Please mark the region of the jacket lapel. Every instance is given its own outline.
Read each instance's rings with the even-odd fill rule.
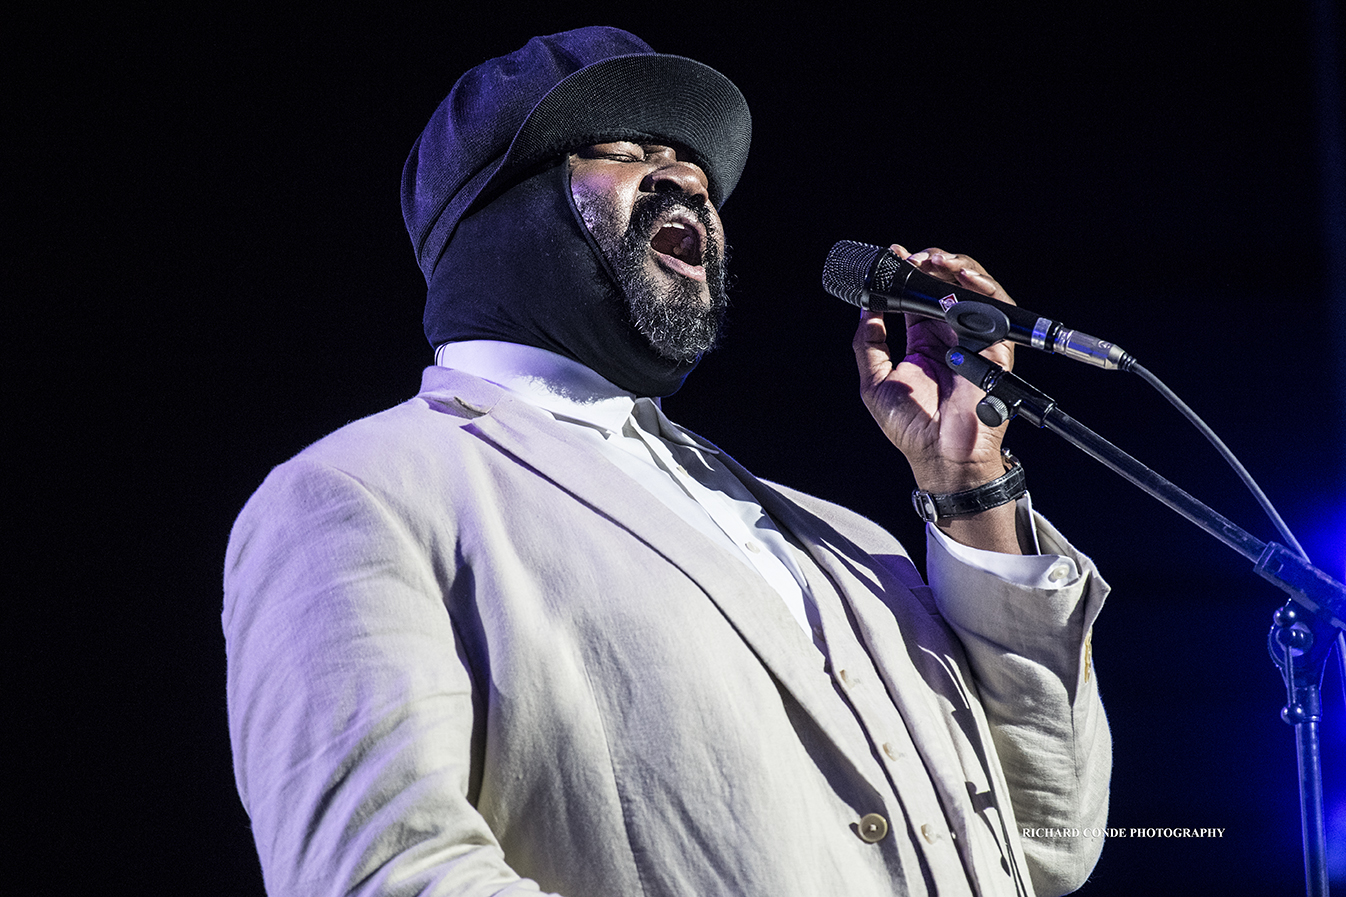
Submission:
[[[475,415],[468,428],[633,534],[694,582],[720,610],[751,650],[850,762],[856,774],[868,779],[864,757],[870,748],[850,737],[849,711],[837,696],[815,650],[778,595],[744,563],[708,540],[623,472],[577,441],[548,414],[485,381],[440,369],[433,384],[429,373],[421,398],[433,404],[454,405]],[[882,783],[870,783],[878,791]]]
[[[468,428],[634,535],[695,583],[719,609],[763,664],[831,740],[857,776],[869,781],[868,744],[855,744],[850,711],[838,697],[807,639],[778,596],[738,559],[703,536],[626,475],[575,439],[553,417],[486,381],[440,368],[428,369],[421,398],[452,413],[474,417]],[[852,611],[858,630],[932,777],[969,869],[979,878],[979,864],[970,853],[973,819],[962,762],[932,687],[953,700],[956,713],[963,710],[957,695],[967,687],[961,680],[959,658],[943,653],[946,645],[956,654],[956,640],[938,618],[929,591],[911,565],[889,565],[893,577],[881,581],[860,549],[774,487],[755,478],[723,452],[718,457],[740,479],[782,530],[806,551]],[[870,782],[877,794],[887,792],[886,782]],[[934,645],[942,654],[921,648]]]

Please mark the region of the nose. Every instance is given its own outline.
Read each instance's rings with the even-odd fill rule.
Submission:
[[[679,191],[698,196],[708,202],[708,179],[699,167],[689,162],[675,159],[660,160],[655,169],[647,174],[641,181],[640,187],[643,192],[656,193],[675,192]]]

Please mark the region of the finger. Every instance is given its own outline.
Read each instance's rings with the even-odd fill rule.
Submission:
[[[958,282],[971,290],[1010,304],[1015,304],[1013,300],[998,282],[983,270],[976,268],[966,268],[957,272]]]
[[[859,324],[853,339],[853,348],[862,385],[868,385],[882,380],[893,368],[892,356],[887,344],[887,329],[883,314],[862,310]]]
[[[889,246],[889,250],[896,254],[900,258],[905,259],[909,257],[910,255],[909,251],[899,244],[894,243]]]
[[[958,284],[981,294],[1012,304],[1013,300],[998,282],[988,274],[983,266],[974,257],[945,251],[935,246],[908,256],[907,261],[917,266],[923,271],[948,282]]]
[[[906,261],[915,266],[920,270],[952,284],[957,282],[957,272],[966,266],[966,258],[935,247],[930,247],[907,256]]]

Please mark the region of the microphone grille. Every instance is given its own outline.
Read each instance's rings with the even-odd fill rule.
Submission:
[[[887,250],[881,247],[863,243],[843,240],[836,243],[829,252],[825,262],[822,278],[822,284],[825,291],[839,299],[862,308],[868,307],[868,295],[871,287],[883,289],[883,285],[868,283],[876,264]]]

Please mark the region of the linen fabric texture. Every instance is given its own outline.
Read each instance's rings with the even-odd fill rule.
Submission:
[[[893,537],[850,511],[757,479],[723,457],[797,548],[823,615],[826,662],[774,593],[749,568],[650,497],[628,476],[585,449],[550,415],[483,380],[431,367],[416,399],[337,431],[272,472],[235,523],[226,560],[224,622],[235,771],[271,895],[487,895],[545,891],[577,897],[632,895],[886,895],[907,893],[1058,894],[1079,887],[1098,857],[1099,838],[1019,838],[1019,827],[1087,830],[1105,825],[1111,743],[1085,647],[1107,589],[1090,562],[1038,518],[1044,549],[1073,557],[1081,575],[1057,590],[1022,589],[956,562],[931,544],[928,588]],[[860,819],[882,814],[890,831],[872,844],[860,836]]]

